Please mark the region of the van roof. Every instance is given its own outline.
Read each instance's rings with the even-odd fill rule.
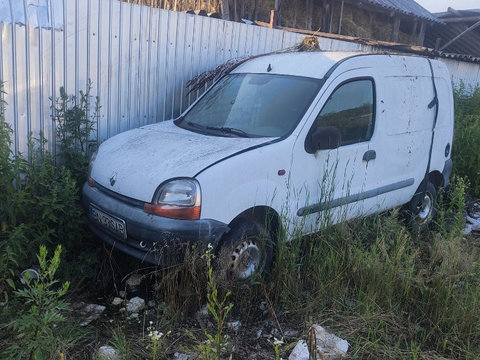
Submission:
[[[263,73],[302,76],[322,79],[328,71],[337,63],[347,58],[362,55],[371,54],[366,52],[348,52],[330,51],[326,52],[320,51],[316,52],[290,52],[268,55],[260,56],[247,61],[233,70],[232,73]]]

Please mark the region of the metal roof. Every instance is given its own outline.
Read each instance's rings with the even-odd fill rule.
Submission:
[[[458,10],[452,8],[448,8],[447,12],[443,12],[435,13],[434,15],[438,18],[444,19],[453,18],[459,18],[480,15],[480,9],[476,9]]]
[[[440,49],[450,41],[480,20],[480,9],[462,10],[455,10],[449,8],[448,12],[436,14],[439,18],[445,21],[445,25],[434,25],[427,30],[425,41],[425,46],[434,48],[436,45]],[[465,33],[459,38],[449,45],[443,51],[450,53],[469,55],[476,57],[480,57],[480,27],[476,27]]]
[[[404,14],[421,18],[432,22],[443,23],[438,18],[413,0],[364,0],[365,2],[374,6],[378,6],[386,9],[390,9]]]

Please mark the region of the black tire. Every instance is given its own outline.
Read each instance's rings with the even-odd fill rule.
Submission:
[[[240,283],[249,281],[257,275],[260,275],[270,267],[272,261],[273,249],[273,244],[271,235],[267,229],[259,223],[252,221],[241,221],[234,225],[227,235],[218,253],[218,274],[221,279]]]
[[[407,205],[407,217],[409,225],[414,232],[422,232],[428,229],[436,214],[437,196],[437,191],[435,186],[431,183],[427,181],[425,192],[415,195]]]

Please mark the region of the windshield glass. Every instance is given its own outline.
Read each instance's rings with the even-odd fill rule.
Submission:
[[[177,124],[189,130],[222,136],[261,137],[280,137],[288,135],[295,127],[302,117],[321,86],[321,80],[301,77],[267,74],[230,74],[218,81],[190,110]]]

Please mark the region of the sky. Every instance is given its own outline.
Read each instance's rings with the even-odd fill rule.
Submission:
[[[429,11],[433,13],[438,12],[445,12],[449,6],[457,10],[472,9],[480,9],[480,0],[414,0]]]

